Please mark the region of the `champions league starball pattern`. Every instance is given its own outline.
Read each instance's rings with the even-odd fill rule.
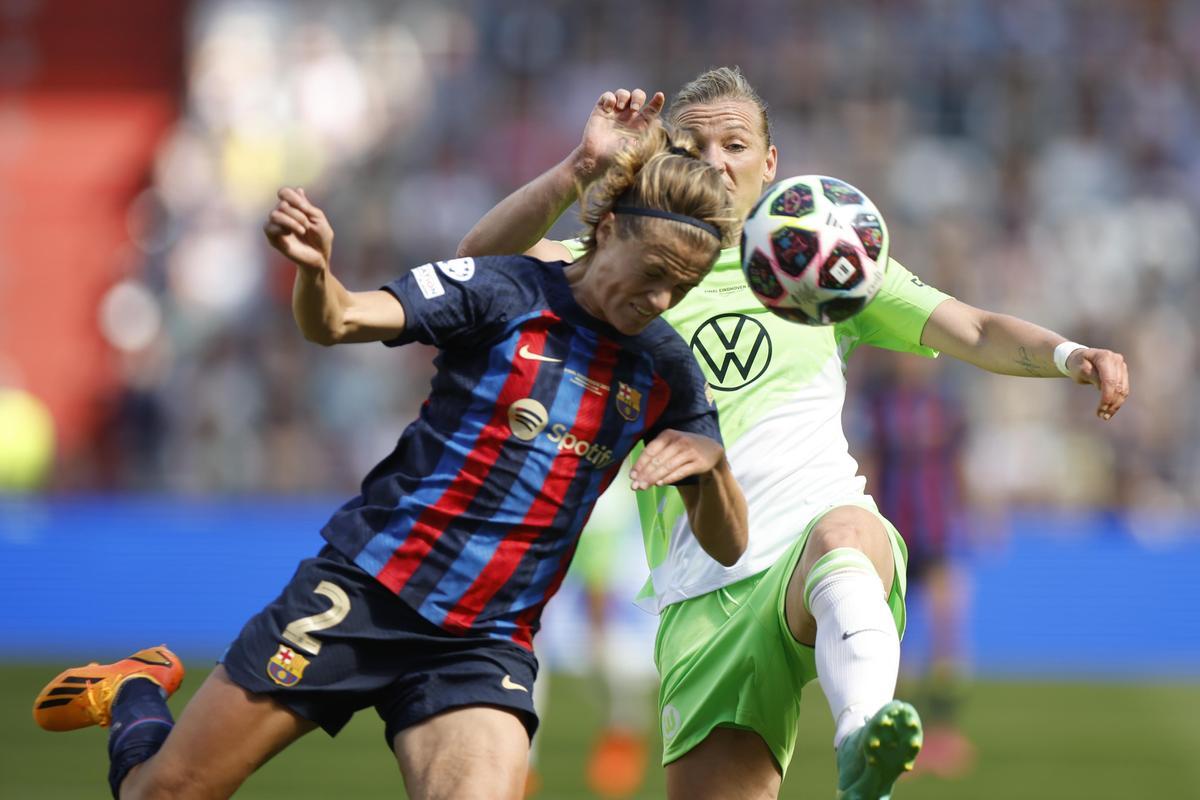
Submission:
[[[808,325],[829,325],[849,318],[864,308],[882,285],[888,257],[889,241],[886,225],[873,203],[860,190],[838,179],[814,174],[789,178],[775,184],[758,200],[745,225],[741,242],[742,267],[751,290],[768,309],[786,319]]]

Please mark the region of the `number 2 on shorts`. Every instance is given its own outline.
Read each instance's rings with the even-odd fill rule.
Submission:
[[[280,636],[314,656],[318,654],[322,646],[320,641],[309,634],[337,626],[350,613],[350,600],[345,591],[335,584],[323,580],[314,588],[314,593],[327,597],[332,603],[331,607],[325,611],[317,614],[297,619],[288,624]]]

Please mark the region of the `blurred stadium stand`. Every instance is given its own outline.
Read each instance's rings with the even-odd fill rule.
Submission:
[[[103,3],[6,3],[0,15],[0,386],[18,376],[53,409],[66,453],[87,452],[102,420],[96,401],[119,391],[121,376],[115,368],[116,355],[102,339],[97,324],[97,302],[117,279],[140,272],[142,254],[131,244],[126,224],[129,206],[143,186],[157,146],[180,112],[184,13],[179,4],[132,0],[115,13]]]
[[[370,288],[419,263],[452,254],[460,237],[493,202],[567,152],[600,90],[619,85],[673,88],[711,63],[739,62],[771,104],[783,175],[818,170],[843,176],[866,189],[889,217],[897,256],[930,282],[977,304],[1035,319],[1074,338],[1124,351],[1133,367],[1133,399],[1110,426],[1092,418],[1093,395],[1058,381],[1018,381],[959,371],[970,413],[970,486],[976,499],[1000,503],[1200,508],[1200,403],[1180,401],[1200,395],[1200,226],[1200,6],[1185,2],[933,2],[830,4],[749,0],[733,9],[721,3],[349,2],[332,5],[275,0],[108,4],[47,0],[3,5],[6,63],[0,131],[0,359],[54,410],[63,434],[57,488],[238,492],[346,490],[382,454],[423,396],[428,353],[368,347],[323,351],[300,340],[289,319],[290,270],[267,251],[259,226],[279,184],[300,183],[329,210],[338,231],[336,266],[350,286]],[[32,335],[51,320],[54,336]]]

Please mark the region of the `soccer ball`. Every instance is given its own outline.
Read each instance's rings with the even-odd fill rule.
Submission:
[[[817,175],[803,175],[782,180],[768,189],[755,206],[745,224],[741,242],[741,263],[750,289],[768,309],[786,319],[808,325],[827,325],[845,320],[862,310],[882,286],[888,257],[889,239],[883,217],[863,192],[839,179]]]

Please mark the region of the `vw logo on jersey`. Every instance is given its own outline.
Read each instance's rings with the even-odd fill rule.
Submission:
[[[766,371],[772,357],[772,343],[766,327],[753,317],[738,313],[725,313],[709,318],[695,332],[689,345],[709,374],[712,388],[719,391],[734,391],[754,382]]]
[[[508,410],[508,419],[510,428],[515,436],[524,441],[532,441],[545,428],[548,422],[548,412],[543,404],[533,398],[522,398],[511,404]]]

